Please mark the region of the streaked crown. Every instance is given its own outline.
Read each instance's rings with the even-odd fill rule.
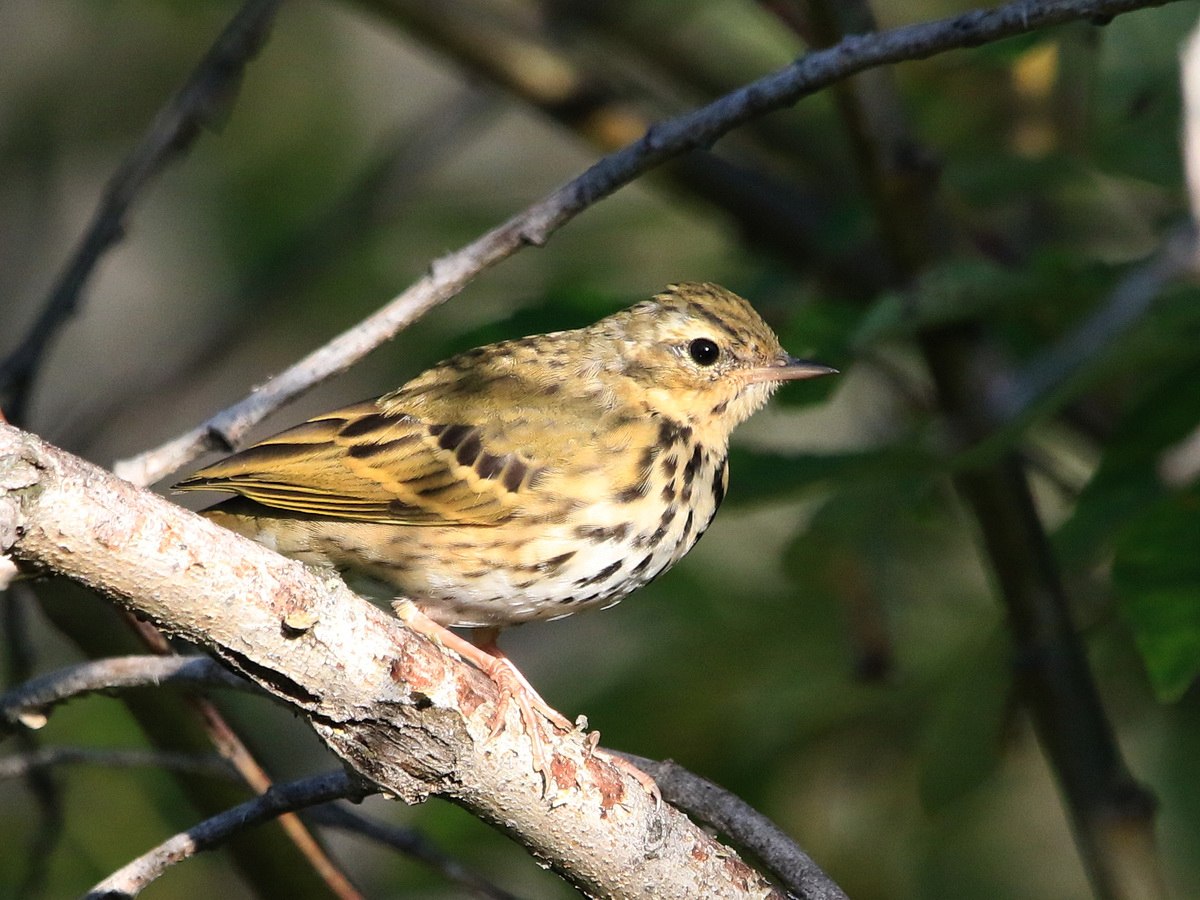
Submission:
[[[730,291],[712,283],[682,283],[668,286],[664,292],[608,317],[587,329],[617,342],[622,372],[644,393],[651,408],[711,433],[709,438],[723,444],[732,430],[762,406],[783,381],[831,373],[831,368],[795,359],[784,351],[776,335],[746,300]]]

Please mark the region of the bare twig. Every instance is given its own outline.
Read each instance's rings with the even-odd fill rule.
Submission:
[[[18,886],[18,895],[34,897],[41,893],[49,872],[49,861],[63,832],[64,818],[61,790],[52,773],[42,768],[32,768],[22,773],[29,791],[37,804],[38,820],[36,827],[30,829],[26,858],[28,862]],[[25,681],[33,670],[32,643],[27,629],[26,612],[33,602],[32,593],[26,584],[19,584],[6,591],[0,585],[0,604],[4,604],[4,630],[7,649],[6,684],[18,684]],[[41,752],[37,736],[25,730],[16,737],[23,755],[34,755]]]
[[[239,780],[238,772],[223,758],[214,754],[199,754],[139,749],[121,749],[57,746],[37,749],[33,752],[0,757],[0,780],[21,777],[31,772],[67,766],[91,766],[107,768],[145,768],[183,772],[232,780]],[[303,817],[315,824],[354,833],[390,847],[428,866],[451,882],[466,888],[476,895],[491,900],[517,900],[514,896],[492,884],[440,850],[418,831],[375,821],[341,806],[329,805],[307,809]]]
[[[212,701],[206,697],[192,696],[187,698],[190,706],[197,712],[210,739],[220,755],[237,771],[242,780],[257,794],[262,795],[274,787],[273,779]],[[331,892],[342,900],[363,900],[362,896],[336,862],[296,813],[284,811],[277,817],[280,827]]]
[[[204,686],[256,690],[251,683],[233,674],[208,657],[200,656],[130,656],[93,661],[65,668],[31,680],[0,697],[0,733],[17,727],[40,728],[45,724],[49,710],[57,704],[89,693],[150,686]]]
[[[488,79],[607,153],[639,137],[654,123],[628,99],[628,90],[582,66],[531,30],[499,16],[487,2],[432,4],[419,0],[359,0],[457,62]],[[703,152],[688,153],[662,168],[662,175],[672,184],[710,204],[727,217],[754,246],[773,251],[780,261],[809,275],[815,271],[834,274],[840,282],[862,286],[868,268],[860,257],[831,261],[830,254],[818,252],[815,237],[827,222],[826,203],[817,199],[814,191],[803,189],[761,167]],[[603,4],[591,4],[585,12],[590,16]]]
[[[199,720],[209,740],[223,758],[238,772],[245,784],[258,794],[262,794],[272,786],[273,780],[212,700],[207,697],[193,693],[186,696],[185,702]],[[296,814],[285,812],[277,818],[284,832],[333,894],[343,900],[362,900],[361,895]],[[165,657],[177,656],[165,636],[152,624],[124,611],[129,626],[152,653]]]
[[[1020,0],[992,10],[978,10],[935,22],[908,26],[874,34],[849,37],[830,49],[812,52],[795,63],[693,111],[652,126],[641,139],[592,165],[586,172],[474,242],[432,263],[430,272],[373,315],[304,358],[241,401],[176,439],[141,455],[118,463],[115,469],[121,477],[140,485],[153,483],[210,449],[237,448],[249,429],[275,409],[321,381],[345,369],[433,307],[451,298],[476,276],[528,245],[542,246],[553,233],[585,209],[652,168],[687,151],[708,146],[733,129],[768,112],[787,106],[842,78],[878,65],[928,57],[953,48],[975,46],[1059,23],[1081,19],[1103,19],[1172,0]]]
[[[1188,189],[1193,234],[1200,232],[1200,24],[1192,32],[1185,44],[1181,57],[1181,78],[1184,109],[1183,152]],[[1165,452],[1159,462],[1159,474],[1168,485],[1181,486],[1189,483],[1200,476],[1200,426],[1186,438]],[[1195,276],[1198,266],[1197,259],[1193,257],[1191,274]],[[1193,254],[1198,252],[1193,246]]]
[[[1060,340],[1009,379],[997,379],[991,386],[990,404],[997,422],[1014,421],[1029,412],[1063,386],[1074,376],[1101,357],[1123,333],[1142,320],[1154,301],[1165,288],[1182,278],[1195,276],[1200,265],[1200,245],[1194,224],[1188,223],[1164,239],[1160,248],[1151,259],[1129,271],[1099,307]]]
[[[626,753],[618,753],[653,777],[662,791],[664,799],[683,810],[696,819],[711,826],[757,857],[793,896],[802,900],[847,900],[846,895],[792,839],[770,820],[732,793],[688,770],[672,760],[657,761]]]
[[[27,415],[30,387],[49,344],[77,307],[82,291],[101,256],[124,235],[127,214],[144,186],[172,160],[184,154],[204,128],[219,120],[233,100],[244,68],[265,42],[280,0],[246,0],[181,88],[156,117],[145,135],[106,185],[104,195],[86,232],[51,290],[41,314],[22,343],[0,367],[0,400],[14,423],[21,423]]]
[[[208,657],[165,655],[110,658],[81,664],[41,676],[0,697],[0,734],[19,727],[38,728],[45,724],[49,709],[59,703],[88,693],[151,686],[205,686],[255,691],[251,683],[234,675]],[[255,792],[262,793],[270,787],[271,780],[213,705],[204,698],[193,697],[190,702],[200,716],[210,739],[227,762]],[[334,893],[343,897],[357,897],[357,893],[297,817],[286,815],[279,818],[289,837]]]
[[[85,896],[91,900],[114,900],[118,898],[135,896],[172,865],[218,845],[240,831],[276,817],[283,813],[346,797],[361,798],[365,793],[360,785],[344,772],[339,771],[275,786],[255,798],[203,822],[183,833],[176,835],[114,873],[91,889]]]
[[[350,832],[386,845],[429,866],[448,880],[465,888],[477,896],[491,900],[517,900],[514,896],[467,869],[459,862],[443,853],[419,832],[413,829],[399,827],[375,821],[337,804],[312,807],[302,814],[305,819],[320,825]]]
[[[1016,681],[1063,796],[1085,870],[1098,896],[1114,900],[1162,896],[1163,889],[1154,836],[1154,800],[1149,791],[1137,782],[1126,767],[1072,618],[1069,600],[1031,492],[1023,461],[1010,449],[996,462],[957,471],[954,482],[973,514],[1009,617],[1016,658]],[[858,104],[844,107],[842,113],[856,118],[850,129],[883,150],[859,155],[859,166],[877,169],[866,176],[885,188],[872,193],[871,199],[880,220],[900,288],[916,284],[927,268],[953,251],[953,230],[947,227],[935,179],[904,179],[895,162],[912,155],[913,141],[905,133],[903,111],[883,93],[869,116]],[[917,340],[936,387],[940,409],[964,446],[979,444],[994,432],[995,422],[980,401],[994,377],[986,347],[972,324],[952,323],[922,329]],[[815,5],[832,6],[830,0],[812,0]]]
[[[20,777],[30,772],[69,765],[88,765],[115,768],[148,768],[186,772],[225,778],[237,778],[236,772],[218,755],[202,755],[138,749],[106,749],[56,746],[40,748],[32,752],[0,757],[0,779]]]

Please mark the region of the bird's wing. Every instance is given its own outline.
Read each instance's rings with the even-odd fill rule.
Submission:
[[[242,495],[268,507],[358,521],[419,525],[467,524],[494,525],[507,520],[522,504],[521,495],[539,475],[538,466],[503,440],[501,434],[478,425],[436,421],[386,409],[377,401],[367,401],[317,417],[203,469],[176,485],[176,489],[224,491]]]

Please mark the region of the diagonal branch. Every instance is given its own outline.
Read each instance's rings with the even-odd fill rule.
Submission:
[[[306,820],[326,827],[338,829],[381,843],[425,864],[448,880],[487,900],[518,900],[514,896],[487,881],[441,851],[420,833],[414,830],[376,821],[346,808],[346,804],[328,804],[310,809],[302,815]]]
[[[116,657],[74,665],[31,680],[0,696],[0,734],[15,727],[38,728],[45,724],[50,708],[65,701],[91,693],[133,687],[171,685],[214,686],[244,690],[254,690],[251,683],[232,674],[210,658],[202,656],[128,656]]]
[[[793,895],[808,900],[847,900],[846,895],[794,841],[765,816],[733,794],[671,760],[656,761],[631,754],[620,754],[653,777],[661,788],[664,798],[701,822],[709,825],[758,858]]]
[[[363,779],[408,802],[418,802],[436,792],[509,833],[586,894],[618,898],[781,897],[765,879],[672,806],[659,806],[631,773],[593,755],[588,737],[579,731],[553,739],[550,754],[556,788],[545,797],[518,710],[511,708],[503,731],[491,738],[490,718],[499,698],[494,682],[352,592],[335,574],[318,572],[242,538],[10,426],[0,425],[0,554],[58,571],[102,592],[175,635],[200,644],[284,704],[304,715],[322,740]]]
[[[371,316],[312,353],[238,403],[160,447],[116,464],[118,475],[142,486],[155,482],[208,450],[237,448],[249,429],[277,408],[327,378],[349,367],[430,309],[451,298],[479,274],[529,245],[542,246],[552,234],[581,212],[649,170],[688,151],[708,147],[726,133],[755,118],[794,103],[840,79],[875,66],[929,57],[951,49],[976,46],[1060,23],[1082,19],[1101,20],[1174,0],[1020,0],[991,10],[978,10],[940,21],[907,26],[874,34],[849,37],[829,49],[812,52],[794,63],[691,112],[653,125],[641,139],[598,161],[584,173],[472,243],[432,263],[429,273]]]

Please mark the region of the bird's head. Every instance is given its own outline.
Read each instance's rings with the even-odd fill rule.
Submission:
[[[630,390],[643,396],[649,408],[711,434],[715,439],[726,440],[734,428],[762,406],[783,382],[834,373],[834,368],[792,357],[783,350],[776,335],[745,299],[715,284],[683,283],[669,286],[665,291],[603,320],[591,327],[613,349]]]

